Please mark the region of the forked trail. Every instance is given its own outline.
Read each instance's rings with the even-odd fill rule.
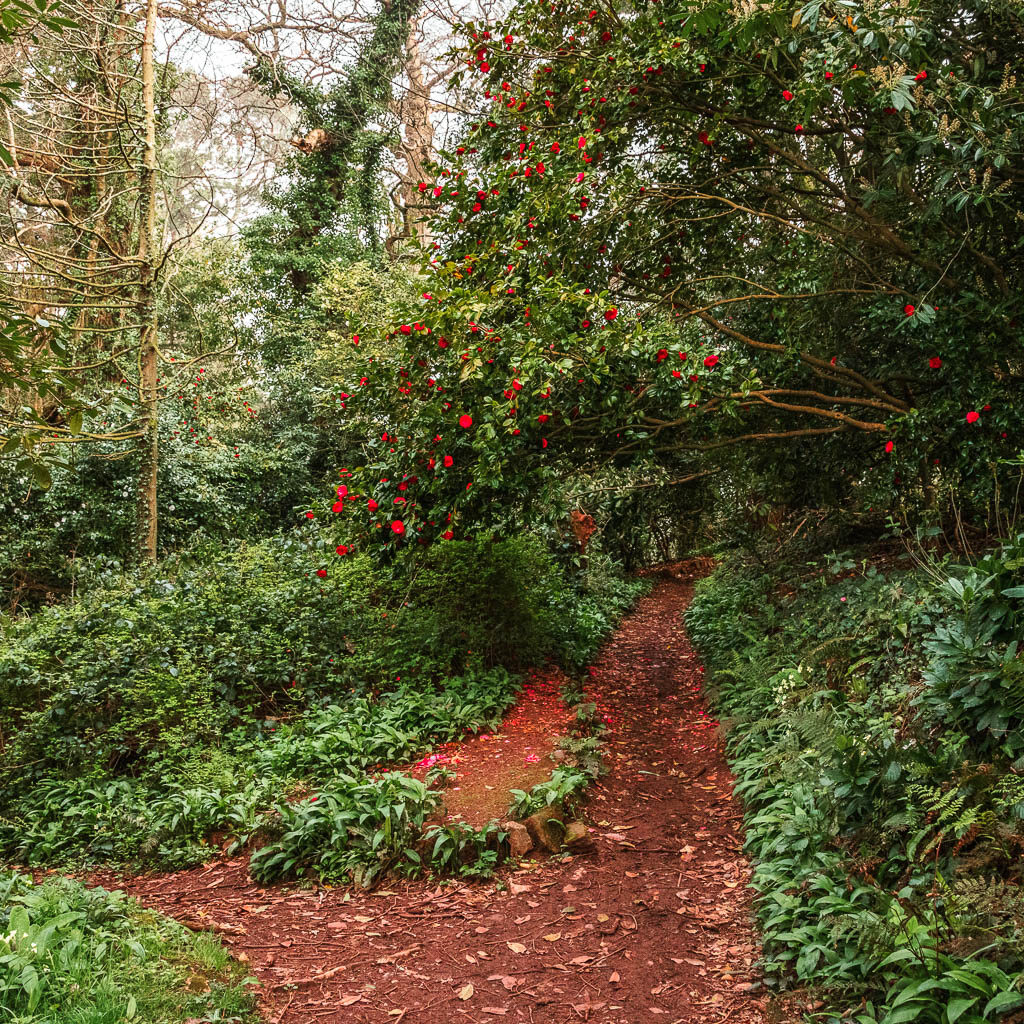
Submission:
[[[701,694],[702,670],[684,632],[681,615],[693,591],[685,566],[661,574],[653,591],[627,618],[592,668],[589,690],[609,720],[607,760],[611,772],[591,788],[586,814],[592,838],[583,850],[562,860],[532,861],[492,882],[437,886],[421,882],[388,882],[374,892],[253,885],[242,858],[172,875],[126,880],[118,883],[147,904],[191,923],[209,921],[260,980],[267,1018],[273,1024],[506,1022],[625,1024],[754,1024],[765,1019],[765,1004],[754,972],[757,950],[739,813],[717,731]]]

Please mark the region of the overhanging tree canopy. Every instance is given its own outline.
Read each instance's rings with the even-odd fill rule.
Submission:
[[[1021,439],[1014,404],[1024,369],[1019,338],[1023,104],[1011,63],[1022,48],[1022,22],[1008,4],[925,1],[864,6],[841,3],[735,5],[715,2],[621,3],[610,9],[526,3],[507,26],[467,26],[464,75],[479,82],[480,113],[436,177],[420,187],[436,202],[439,239],[422,304],[384,338],[362,337],[369,359],[347,407],[381,429],[357,488],[379,506],[360,526],[405,539],[457,535],[459,519],[496,521],[550,507],[570,470],[644,465],[682,477],[703,471],[708,450],[766,439],[820,438],[841,450],[849,474],[862,476],[875,464],[891,485],[912,471],[925,497],[934,489],[935,462],[967,480],[984,480]]]

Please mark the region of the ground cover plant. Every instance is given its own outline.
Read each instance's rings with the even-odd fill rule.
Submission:
[[[175,1024],[186,1019],[233,1024],[258,1021],[252,989],[255,982],[210,933],[195,934],[173,920],[143,908],[122,893],[86,887],[81,883],[57,877],[35,884],[29,876],[0,872],[0,1007],[18,1024],[54,1024],[73,1021],[77,1024],[107,1024],[117,1021]]]
[[[794,558],[766,569],[736,554],[699,585],[686,625],[707,662],[717,710],[726,723],[731,762],[746,809],[747,849],[752,857],[768,984],[781,988],[805,986],[825,1001],[824,1016],[891,1022],[917,1020],[947,1024],[992,1021],[1024,1004],[1020,858],[1024,835],[1024,790],[1020,780],[1022,694],[1019,649],[1024,622],[1023,535],[970,564],[950,556],[880,557],[877,548],[834,552],[809,561]]]

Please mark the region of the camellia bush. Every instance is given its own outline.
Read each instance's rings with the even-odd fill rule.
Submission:
[[[1022,363],[1017,305],[1021,278],[1021,153],[1024,107],[1012,65],[1023,47],[1021,12],[1009,3],[757,3],[620,2],[605,9],[527,2],[502,25],[467,25],[455,86],[475,97],[478,113],[421,193],[434,205],[436,240],[421,300],[388,332],[352,337],[366,360],[342,398],[343,411],[371,435],[364,466],[345,468],[339,501],[341,548],[367,541],[386,551],[492,529],[513,530],[565,514],[566,479],[599,471],[635,484],[639,467],[655,483],[684,482],[731,465],[728,453],[773,445],[775,466],[790,465],[805,486],[942,516],[959,491],[958,514],[992,525],[1020,448]]]

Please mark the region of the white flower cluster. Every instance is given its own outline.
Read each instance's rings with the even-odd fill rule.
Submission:
[[[794,691],[806,684],[811,673],[811,666],[800,665],[795,669],[782,670],[773,676],[770,681],[777,706],[783,707],[790,702]]]
[[[13,948],[14,943],[18,936],[16,929],[12,929],[9,933],[0,937],[0,942],[2,942],[9,948]],[[34,941],[30,946],[32,953],[37,952],[37,946]],[[29,939],[29,933],[26,932],[21,934],[21,940]]]

